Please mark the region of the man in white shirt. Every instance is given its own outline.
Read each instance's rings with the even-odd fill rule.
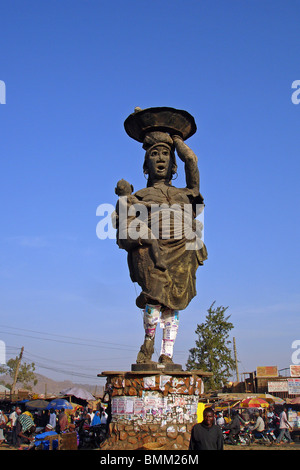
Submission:
[[[223,414],[224,413],[220,412],[217,417],[216,422],[216,424],[220,426],[221,427],[223,427],[225,424],[225,420],[223,416]]]
[[[14,411],[9,415],[9,420],[11,421],[12,429],[12,445],[15,446],[17,445],[16,426],[16,422],[18,417],[21,413],[21,409],[18,407],[16,407]]]
[[[50,424],[55,432],[56,429],[57,421],[56,412],[54,408],[51,408],[50,412],[49,421],[49,426]]]
[[[285,436],[289,444],[294,444],[294,443],[291,438],[290,434],[289,429],[293,429],[292,428],[287,418],[287,409],[288,408],[284,407],[282,412],[280,415],[280,422],[279,426],[280,432],[277,438],[276,443],[276,444],[280,444],[284,436]]]
[[[256,412],[257,418],[256,422],[253,428],[251,429],[254,433],[254,437],[258,438],[262,437],[262,433],[265,429],[265,424],[261,414],[263,413],[259,412],[257,414]]]

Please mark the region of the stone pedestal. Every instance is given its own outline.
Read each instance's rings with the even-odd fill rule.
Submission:
[[[99,376],[107,376],[107,382],[106,387],[109,391],[111,399],[111,421],[109,427],[109,437],[104,443],[102,450],[134,450],[138,449],[169,450],[188,450],[191,429],[197,421],[197,409],[199,398],[204,391],[202,377],[212,374],[197,370],[191,371],[171,371],[149,370],[144,371],[117,372],[113,371],[103,372]]]
[[[180,364],[168,363],[163,364],[159,363],[143,363],[141,364],[132,364],[131,367],[131,371],[136,372],[136,371],[141,372],[149,372],[147,371],[154,372],[158,372],[157,371],[165,373],[182,371],[182,367]]]

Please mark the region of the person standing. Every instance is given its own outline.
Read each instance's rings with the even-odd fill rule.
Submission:
[[[56,413],[54,408],[51,408],[50,411],[49,422],[49,426],[50,424],[55,432],[57,424],[56,419]]]
[[[280,420],[279,427],[280,431],[276,441],[276,444],[280,444],[284,436],[285,436],[288,441],[289,444],[294,444],[294,442],[292,441],[289,429],[292,429],[292,427],[288,421],[287,416],[287,408],[285,407],[284,406],[283,410],[280,415]]]
[[[106,425],[107,423],[108,416],[104,408],[103,410],[102,408],[101,413],[101,424],[102,424]]]
[[[34,423],[34,421],[31,415],[27,414],[24,412],[18,416],[16,423],[16,434],[17,438],[16,441],[16,445],[19,449],[23,449],[20,447],[22,442],[24,442],[31,443],[34,439],[32,435],[35,431],[36,427]]]
[[[101,424],[100,412],[98,409],[94,414],[93,418],[91,422],[91,426],[97,426]]]
[[[275,412],[274,406],[272,405],[270,405],[269,410],[267,414],[267,425],[269,430],[275,431],[277,427],[278,423],[278,416]]]
[[[65,431],[67,429],[68,425],[68,419],[66,414],[64,408],[62,408],[58,418],[58,423],[59,431],[60,433]]]
[[[20,407],[17,406],[12,412],[9,416],[10,422],[11,420],[12,432],[12,445],[15,447],[17,444],[16,424],[17,422],[18,416],[22,415],[21,414],[21,410]]]
[[[90,418],[90,423],[92,423],[93,419],[95,415],[95,414],[94,410],[93,410],[89,408],[88,410],[88,414]]]
[[[223,450],[224,445],[223,434],[221,429],[215,422],[214,411],[210,408],[206,408],[203,413],[203,421],[194,425],[192,429],[190,441],[189,446],[189,450]]]
[[[4,435],[4,429],[6,428],[7,420],[1,409],[0,412],[0,443],[4,442],[6,441]]]
[[[216,424],[218,425],[222,428],[224,425],[225,427],[225,420],[223,416],[223,413],[221,412],[217,415]]]

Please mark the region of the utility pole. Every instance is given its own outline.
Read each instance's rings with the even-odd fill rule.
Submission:
[[[15,390],[15,388],[17,380],[19,369],[23,354],[24,350],[24,347],[22,347],[21,350],[16,367],[15,373],[14,375],[14,379],[11,391],[11,394],[14,394]]]
[[[235,337],[233,337],[234,354],[235,360],[236,374],[237,378],[237,382],[239,382],[239,378],[238,363],[237,357],[236,344]]]

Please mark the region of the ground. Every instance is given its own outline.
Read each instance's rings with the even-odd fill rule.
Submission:
[[[295,443],[291,444],[285,443],[278,445],[274,444],[268,445],[262,445],[254,443],[249,446],[233,445],[225,445],[224,448],[226,450],[246,450],[251,451],[260,450],[258,451],[267,450],[273,450],[271,451],[278,450],[300,450],[300,443]]]
[[[260,450],[258,451],[267,450],[273,450],[271,451],[278,450],[300,450],[300,443],[296,442],[298,443],[290,444],[285,443],[278,445],[274,444],[270,445],[260,445],[255,443],[250,445],[251,446],[231,445],[225,445],[224,448],[225,452],[227,450],[233,451],[231,450],[242,450],[251,451]],[[0,451],[5,450],[14,450],[14,449],[6,444],[2,443],[4,444],[0,444]],[[23,448],[26,449],[27,445],[22,445]]]

